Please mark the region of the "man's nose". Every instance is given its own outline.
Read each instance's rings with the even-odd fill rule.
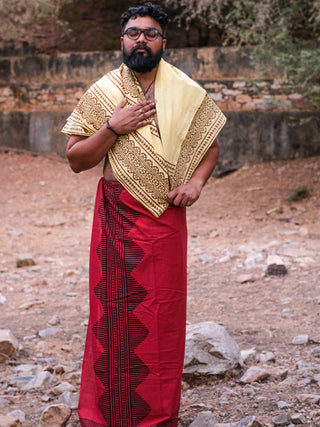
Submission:
[[[144,33],[145,32],[141,32],[137,40],[140,42],[146,42],[147,40]]]

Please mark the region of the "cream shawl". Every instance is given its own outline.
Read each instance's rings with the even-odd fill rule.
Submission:
[[[123,186],[157,218],[164,212],[168,205],[166,200],[169,190],[189,181],[194,171],[220,131],[227,119],[207,94],[205,90],[181,71],[161,59],[155,81],[155,94],[159,133],[154,122],[129,134],[121,135],[108,153],[109,160],[115,176]],[[75,109],[68,119],[62,130],[67,136],[74,135],[90,136],[106,123],[107,118],[111,118],[114,109],[124,97],[128,100],[127,106],[131,106],[144,100],[143,92],[134,74],[126,65],[122,64],[119,69],[111,71],[91,86],[87,92],[83,95]]]

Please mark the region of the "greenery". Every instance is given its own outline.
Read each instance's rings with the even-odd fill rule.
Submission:
[[[154,0],[168,9],[171,20],[168,30],[169,47],[206,46],[253,46],[253,57],[267,70],[272,67],[281,71],[283,80],[294,91],[305,93],[311,97],[316,104],[320,98],[320,0]],[[39,52],[82,50],[113,50],[119,48],[119,22],[121,13],[128,7],[145,2],[138,0],[48,0],[0,0],[0,38],[26,41],[35,44]]]
[[[302,185],[299,186],[292,190],[286,200],[290,202],[300,201],[301,200],[308,197],[309,195],[309,191],[306,186]]]
[[[176,14],[174,19],[178,26],[190,32],[193,27],[204,27],[220,35],[222,45],[229,46],[253,46],[254,59],[266,69],[271,69],[275,67],[281,72],[283,81],[289,85],[292,91],[300,91],[306,93],[319,107],[320,99],[320,0],[198,0],[165,0],[166,6],[173,10]]]

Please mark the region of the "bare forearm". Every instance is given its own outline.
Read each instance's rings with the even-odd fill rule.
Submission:
[[[66,153],[70,166],[74,172],[79,172],[90,169],[98,164],[105,156],[116,140],[116,135],[114,134],[103,125],[97,132],[89,137],[70,136],[72,137],[68,141]]]
[[[180,207],[191,206],[199,197],[202,189],[208,179],[212,173],[217,163],[219,152],[219,147],[218,142],[219,141],[215,140],[199,164],[192,176],[189,182],[181,185],[175,188],[168,193],[167,201],[171,204],[175,206]]]
[[[197,182],[202,188],[205,184],[212,173],[217,163],[219,155],[219,145],[217,140],[215,140],[205,155],[202,159],[192,176],[190,181]]]

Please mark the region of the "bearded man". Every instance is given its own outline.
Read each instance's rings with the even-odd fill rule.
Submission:
[[[102,177],[98,185],[95,207],[90,254],[90,312],[84,358],[78,411],[82,427],[128,427],[177,426],[185,343],[187,246],[186,207],[192,205],[199,197],[202,189],[217,163],[218,155],[217,135],[225,122],[225,117],[201,87],[182,72],[162,59],[166,43],[167,13],[159,6],[148,3],[130,9],[121,16],[123,64],[100,79],[82,97],[63,129],[69,137],[66,153],[72,170],[79,172],[92,168],[105,159]]]

